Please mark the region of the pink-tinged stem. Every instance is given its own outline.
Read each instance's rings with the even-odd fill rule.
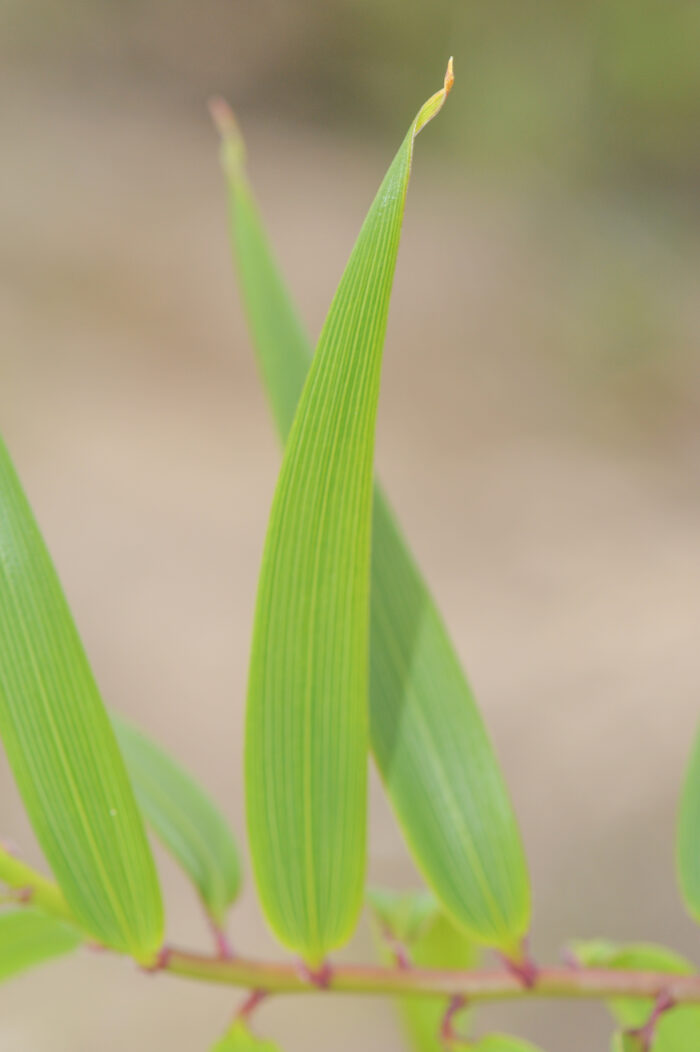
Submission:
[[[523,939],[520,949],[520,954],[518,958],[511,958],[503,954],[498,954],[507,970],[513,974],[526,988],[531,988],[536,981],[538,973],[538,967],[530,954],[528,939]]]
[[[267,991],[259,989],[255,989],[250,993],[241,1006],[236,1015],[236,1019],[248,1022],[255,1011],[262,1001],[269,996]]]
[[[323,983],[311,980],[293,963],[275,963],[239,957],[230,962],[173,948],[162,971],[168,974],[214,983],[278,993],[318,993],[326,991],[337,993],[450,998],[460,996],[471,1002],[557,998],[605,1000],[618,997],[656,1000],[663,994],[678,1004],[700,1003],[700,975],[672,975],[667,973],[559,966],[539,968],[532,986],[525,986],[521,978],[507,969],[479,971],[428,970],[413,967],[409,970],[371,965],[335,965]]]
[[[392,955],[397,968],[404,970],[410,969],[412,965],[411,959],[407,948],[403,942],[394,936],[390,930],[385,928],[381,933],[382,939],[385,944]]]
[[[333,974],[333,969],[331,964],[328,960],[324,960],[319,968],[311,969],[304,961],[299,961],[297,967],[299,975],[304,982],[312,985],[313,987],[324,990],[330,987]]]
[[[642,1027],[631,1030],[630,1033],[640,1039],[644,1052],[649,1052],[653,1045],[655,1039],[659,1021],[663,1015],[675,1006],[676,1002],[667,990],[661,992],[658,996],[647,1021]]]
[[[451,997],[441,1023],[440,1034],[441,1040],[445,1046],[449,1047],[455,1044],[459,1040],[459,1036],[456,1031],[455,1026],[455,1017],[466,1008],[467,1003],[466,999],[462,994]]]
[[[210,925],[216,948],[218,957],[223,960],[232,960],[235,955],[232,946],[224,929],[217,924],[213,919],[210,919]]]

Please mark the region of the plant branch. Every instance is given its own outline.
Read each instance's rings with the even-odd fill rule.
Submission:
[[[700,975],[585,968],[573,963],[557,967],[535,969],[530,984],[509,966],[489,971],[458,971],[414,968],[399,964],[393,967],[348,964],[329,967],[321,983],[306,975],[296,963],[270,962],[240,957],[208,956],[165,946],[153,971],[210,983],[227,985],[255,991],[256,1002],[265,994],[302,993],[334,993],[436,998],[475,1002],[538,998],[609,1000],[615,998],[647,999],[664,1008],[672,1004],[700,1004]],[[0,882],[18,894],[7,896],[10,901],[24,902],[77,926],[77,922],[58,887],[18,858],[0,843]]]
[[[176,976],[274,993],[334,993],[429,997],[460,997],[472,1002],[541,998],[607,1000],[618,997],[656,1000],[660,997],[670,998],[675,1003],[700,1003],[700,975],[690,975],[563,966],[539,969],[532,985],[527,986],[509,970],[473,971],[454,971],[392,968],[369,965],[334,965],[326,985],[322,987],[303,978],[295,964],[277,963],[240,958],[228,961],[171,948],[162,971]]]

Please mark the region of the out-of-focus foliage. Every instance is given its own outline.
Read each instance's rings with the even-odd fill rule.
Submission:
[[[215,86],[246,108],[273,105],[278,116],[281,100],[295,116],[361,124],[366,138],[368,114],[372,114],[377,132],[392,129],[405,117],[405,100],[432,89],[431,73],[451,53],[457,57],[463,87],[451,121],[435,133],[468,150],[470,159],[503,173],[538,164],[608,178],[632,172],[655,183],[660,177],[688,180],[700,173],[700,62],[700,7],[692,0],[540,0],[536,3],[506,0],[485,4],[470,0],[333,0],[321,5],[309,0],[263,0],[251,6],[204,0],[195,8],[184,0],[135,0],[127,6],[68,0],[58,7],[47,0],[6,0],[0,21],[28,51],[70,55],[74,49],[91,50],[101,62],[141,65],[167,76],[178,75],[178,86],[198,97]]]

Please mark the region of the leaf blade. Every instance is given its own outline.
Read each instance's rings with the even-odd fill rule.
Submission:
[[[370,673],[370,737],[375,759],[390,799],[418,867],[453,919],[475,938],[513,954],[529,926],[530,894],[525,858],[513,811],[480,713],[439,614],[382,493],[377,486],[373,514]],[[286,440],[309,367],[311,348],[275,262],[244,168],[244,147],[231,113],[219,102],[214,114],[223,136],[223,164],[228,180],[231,238],[243,300],[264,385],[281,439]],[[434,727],[434,746],[426,759],[420,748],[427,713]],[[475,856],[491,859],[486,876],[472,877],[471,864]],[[494,909],[493,896],[484,891],[484,879],[493,885],[505,909]],[[482,777],[489,786],[486,795],[481,793]]]
[[[249,676],[245,755],[248,830],[257,888],[267,920],[281,941],[314,965],[350,937],[362,904],[365,857],[367,754],[367,689],[372,466],[382,351],[415,135],[440,110],[448,90],[447,82],[420,110],[391,165],[366,218],[330,308],[290,431],[273,500],[259,581]]]
[[[195,779],[163,749],[131,723],[112,712],[112,723],[143,815],[160,840],[187,873],[197,890],[207,913],[218,928],[222,925],[228,908],[236,901],[241,885],[241,866],[237,845],[226,821],[215,803]]]
[[[26,907],[0,912],[0,983],[40,964],[70,953],[80,945],[82,940],[80,933],[62,922]]]
[[[73,913],[86,930],[105,945],[150,962],[161,944],[163,930],[163,913],[155,867],[121,755],[56,573],[4,443],[0,440],[0,639],[0,734],[25,807],[44,854]]]

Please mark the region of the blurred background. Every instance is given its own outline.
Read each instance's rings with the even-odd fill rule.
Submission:
[[[312,334],[316,335],[366,209],[417,107],[441,82],[446,59],[454,53],[457,82],[447,110],[418,143],[390,322],[378,438],[378,466],[475,686],[512,790],[529,854],[535,891],[534,954],[555,960],[567,938],[598,935],[662,941],[700,961],[700,934],[682,912],[673,873],[673,827],[679,784],[699,710],[700,456],[700,6],[693,0],[217,0],[3,0],[0,10],[0,317],[0,422],[55,557],[105,696],[163,741],[212,791],[244,840],[240,734],[256,576],[279,454],[255,370],[229,260],[223,187],[205,101],[218,91],[233,102],[248,140],[251,172],[276,249]],[[101,1052],[131,1049],[205,1050],[223,1028],[240,995],[138,974],[128,962],[84,954],[0,988],[0,1048],[5,1052]],[[403,1048],[389,1003],[333,999],[274,1001],[260,1013],[259,1026],[289,1051]],[[515,1030],[553,1052],[605,1049],[609,1025],[602,1007],[561,1003],[490,1008],[478,1025]],[[375,777],[372,796],[371,877],[409,888],[418,881]],[[206,947],[207,933],[188,885],[161,853],[172,940]],[[4,761],[0,759],[0,834],[40,861]],[[235,944],[255,954],[274,952],[249,883],[230,924]],[[345,956],[365,960],[373,952],[365,923]]]

